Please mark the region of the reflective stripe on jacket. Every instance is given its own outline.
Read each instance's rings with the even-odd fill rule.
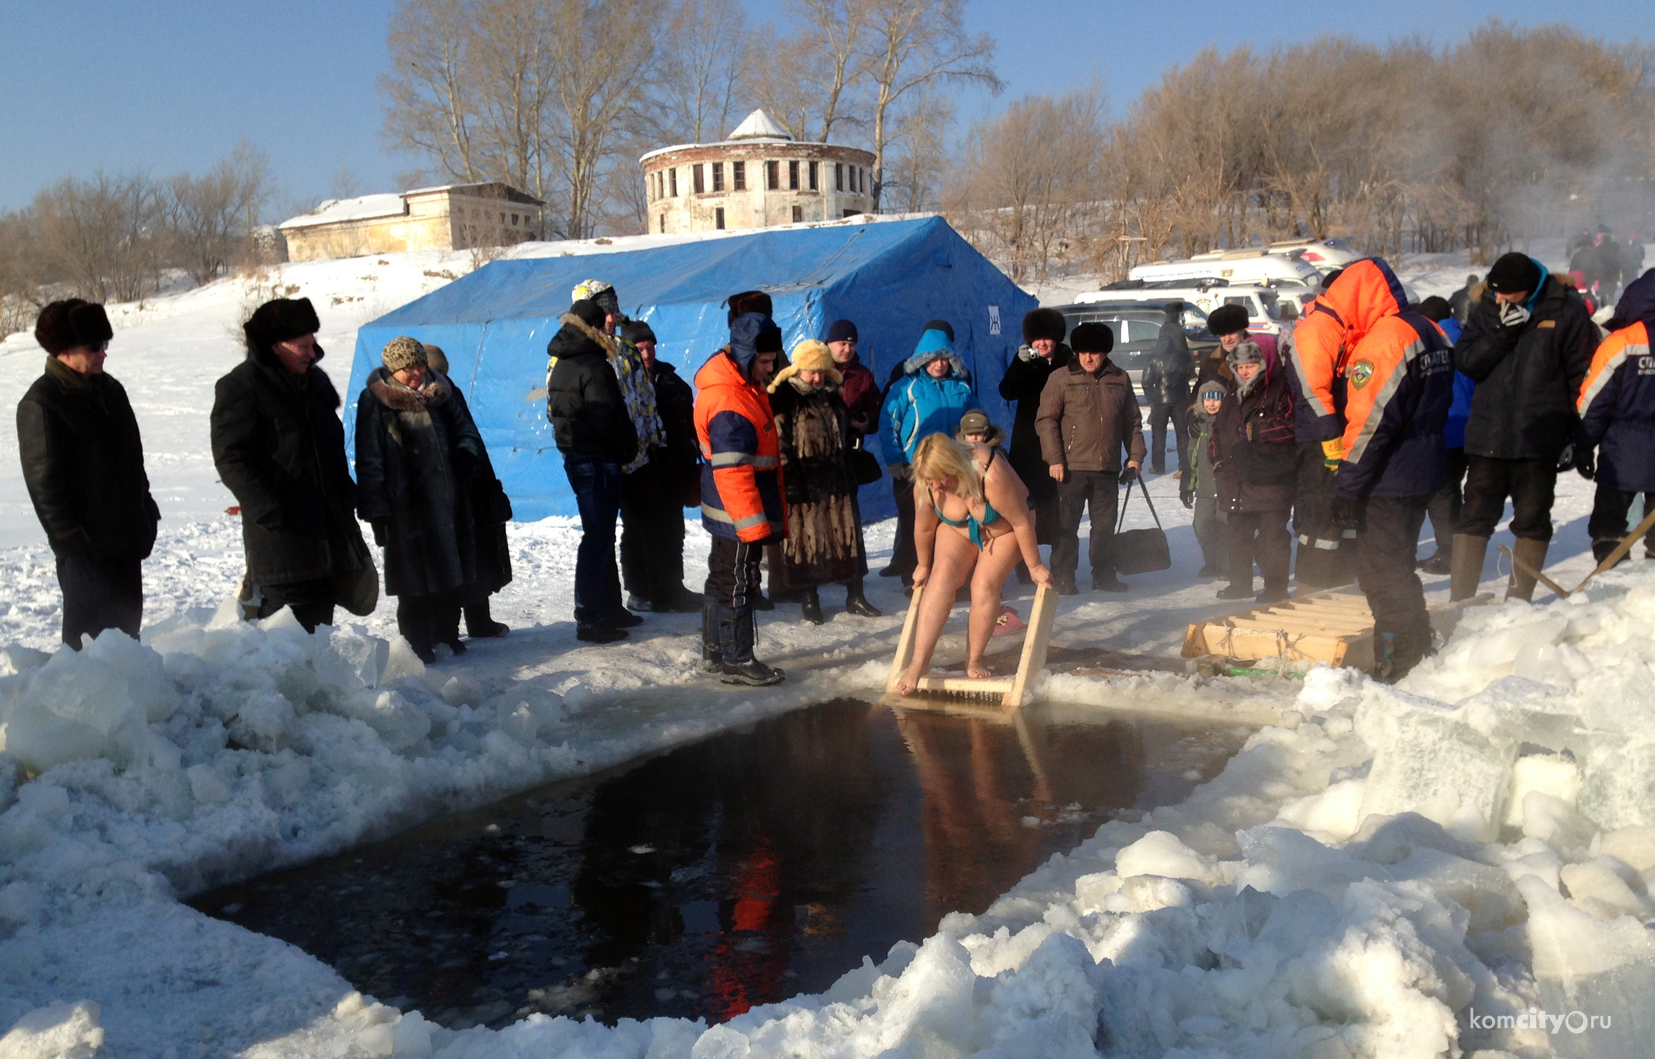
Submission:
[[[786,535],[786,516],[781,477],[779,440],[767,392],[751,383],[723,348],[705,363],[696,376],[695,427],[702,454],[702,513],[704,527],[716,537],[753,543],[770,543]]]
[[[1347,431],[1343,415],[1347,355],[1378,320],[1398,314],[1408,304],[1400,283],[1384,260],[1368,257],[1349,266],[1328,290],[1318,295],[1304,320],[1299,323],[1293,333],[1294,354],[1290,359],[1294,390],[1309,408],[1299,418],[1298,441],[1329,441],[1340,437]]]
[[[1651,356],[1649,326],[1641,320],[1610,334],[1597,348],[1580,390],[1577,406],[1581,421],[1576,440],[1577,446],[1599,446],[1595,479],[1600,486],[1621,491],[1655,492],[1655,357]]]
[[[1418,497],[1435,493],[1447,480],[1445,428],[1454,393],[1453,353],[1443,332],[1428,319],[1411,310],[1379,318],[1349,350],[1345,369],[1344,442],[1345,456],[1337,476],[1338,493],[1346,497]]]

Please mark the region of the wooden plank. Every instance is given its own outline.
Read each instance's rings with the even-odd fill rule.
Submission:
[[[904,673],[912,660],[913,650],[913,642],[916,630],[920,604],[924,587],[916,586],[912,595],[897,650],[887,681],[886,689],[887,693],[894,693],[897,682]]]
[[[1016,682],[1015,678],[1000,678],[972,679],[962,676],[939,676],[929,675],[918,680],[915,690],[935,693],[1006,694],[1012,689]]]
[[[1346,654],[1345,641],[1337,636],[1308,633],[1289,635],[1284,640],[1278,634],[1270,631],[1240,629],[1209,624],[1206,630],[1206,638],[1214,653],[1234,658],[1260,659],[1284,654],[1290,659],[1301,657],[1333,663]]]
[[[1008,712],[1020,709],[1028,681],[1045,667],[1050,635],[1054,619],[1057,593],[1045,586],[1038,586],[1036,593],[1030,621],[1027,629],[1017,671],[1012,686],[1006,693],[1003,705]]]
[[[1307,632],[1322,632],[1339,636],[1355,635],[1372,630],[1372,623],[1352,620],[1326,620],[1297,617],[1291,618],[1272,615],[1254,617],[1237,617],[1229,619],[1227,624],[1237,628],[1242,628]]]
[[[1357,597],[1351,602],[1323,597],[1311,597],[1313,598],[1289,600],[1275,606],[1282,608],[1300,609],[1333,612],[1369,614],[1371,609],[1365,599]]]
[[[1206,623],[1202,622],[1189,624],[1181,654],[1181,658],[1199,658],[1213,652],[1208,649],[1205,632]]]

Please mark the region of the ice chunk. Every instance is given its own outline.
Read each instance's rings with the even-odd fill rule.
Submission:
[[[92,1059],[103,1045],[104,1032],[100,1025],[101,1009],[96,1001],[84,1000],[72,1005],[60,1001],[28,1013],[16,1022],[4,1036],[0,1036],[0,1056],[4,1059]]]
[[[1403,813],[1392,817],[1371,816],[1365,819],[1362,827],[1346,849],[1353,854],[1378,864],[1396,864],[1407,858],[1418,848],[1429,848],[1467,859],[1475,855],[1477,847],[1453,837],[1438,824],[1415,813]]]
[[[1123,880],[1140,875],[1160,876],[1170,879],[1192,879],[1211,886],[1224,884],[1224,874],[1215,861],[1191,849],[1170,832],[1154,831],[1123,849],[1116,856],[1116,871]]]
[[[1196,904],[1190,888],[1177,880],[1154,875],[1140,874],[1124,879],[1120,891],[1104,899],[1105,910],[1116,913],[1142,913],[1170,907],[1187,908]]]
[[[387,658],[381,680],[382,684],[390,684],[407,677],[417,678],[425,674],[425,666],[405,638],[398,636],[389,643]]]
[[[1611,919],[1621,915],[1645,916],[1648,911],[1647,902],[1638,896],[1612,868],[1599,859],[1590,862],[1564,865],[1561,870],[1561,880],[1568,889],[1570,901],[1576,906],[1600,919]]]
[[[9,708],[7,717],[7,750],[35,774],[68,761],[105,755],[123,766],[147,760],[150,743],[146,714],[129,696],[127,682],[113,666],[78,652],[63,650],[45,665],[22,676],[23,689]]]
[[[1344,780],[1333,784],[1321,792],[1286,802],[1278,813],[1278,820],[1304,831],[1320,833],[1335,841],[1344,841],[1357,831],[1361,823],[1361,810],[1365,795],[1366,778]]]
[[[1561,754],[1519,756],[1514,764],[1512,774],[1512,788],[1504,824],[1510,827],[1522,827],[1524,798],[1531,791],[1539,791],[1559,800],[1572,808],[1576,804],[1581,784],[1580,770],[1572,756]]]
[[[105,663],[118,672],[124,681],[128,697],[144,711],[147,720],[151,723],[163,721],[172,716],[180,704],[178,689],[167,674],[161,654],[117,630],[112,629],[102,632],[93,643],[82,652],[85,657]]]
[[[1548,1041],[1561,1056],[1647,1058],[1655,1033],[1655,1014],[1647,1001],[1655,992],[1655,936],[1634,917],[1599,920],[1571,904],[1537,878],[1525,877],[1515,882],[1528,907],[1527,933],[1533,957],[1532,972],[1538,981],[1544,1008],[1553,1012],[1578,1012],[1611,1020],[1609,1027],[1555,1034]]]
[[[1474,933],[1502,930],[1523,920],[1524,906],[1518,891],[1504,870],[1425,847],[1415,848],[1408,858],[1390,868],[1393,881],[1414,881],[1427,886],[1433,894],[1451,899],[1470,914],[1469,930]]]
[[[228,727],[229,736],[239,745],[272,754],[289,744],[298,721],[296,711],[286,697],[272,689],[263,689],[253,693],[242,703]]]
[[[1570,858],[1579,858],[1589,846],[1598,829],[1593,823],[1559,799],[1539,791],[1529,791],[1525,796],[1522,810],[1523,830],[1525,835],[1539,839]]]
[[[334,628],[328,636],[327,647],[317,653],[314,664],[317,673],[324,685],[340,690],[352,690],[359,687],[377,688],[385,676],[392,646],[387,640],[371,635],[362,625],[348,624]]]
[[[1362,809],[1363,816],[1416,812],[1438,823],[1455,836],[1468,841],[1485,842],[1494,838],[1503,816],[1515,746],[1507,740],[1492,739],[1449,710],[1380,699],[1365,702],[1357,723],[1365,740],[1376,749],[1373,765],[1367,780]]]
[[[1600,853],[1613,857],[1639,872],[1643,872],[1655,867],[1655,827],[1633,826],[1603,833],[1599,849]]]
[[[1237,837],[1248,864],[1237,873],[1233,881],[1237,892],[1249,886],[1263,893],[1285,896],[1296,890],[1316,890],[1330,897],[1338,897],[1349,884],[1377,872],[1371,864],[1358,861],[1342,850],[1329,848],[1310,836],[1288,828],[1264,826],[1241,831]]]
[[[1634,826],[1655,826],[1655,740],[1647,736],[1619,737],[1601,734],[1589,752],[1577,804],[1578,810],[1605,829],[1619,829]]]
[[[189,768],[186,773],[194,800],[200,805],[220,805],[228,803],[233,798],[233,791],[230,785],[210,767],[202,763]]]
[[[429,1059],[433,1054],[430,1026],[418,1011],[405,1013],[393,1026],[393,1054],[398,1057],[408,1057],[408,1059]]]

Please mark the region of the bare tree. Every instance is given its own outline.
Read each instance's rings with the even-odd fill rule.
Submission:
[[[952,169],[953,145],[948,142],[948,131],[954,122],[954,104],[948,96],[928,85],[923,91],[913,94],[895,119],[894,150],[882,189],[889,207],[907,213],[936,211],[942,208],[944,191]]]
[[[114,177],[99,171],[86,181],[67,177],[36,194],[32,207],[39,224],[39,251],[74,293],[98,302],[138,301],[158,288],[168,248],[162,188],[143,173]]]
[[[211,281],[249,253],[248,240],[259,223],[272,191],[268,156],[243,138],[230,158],[199,178],[180,173],[170,181],[167,202],[167,222],[172,232],[172,261],[200,285]]]
[[[415,152],[430,158],[439,169],[455,180],[474,182],[481,179],[474,155],[472,121],[476,111],[469,44],[475,39],[468,0],[399,0],[391,15],[388,43],[391,73],[381,76],[378,86],[389,102],[382,137],[393,148]]]
[[[765,25],[753,34],[752,54],[747,58],[746,91],[751,103],[763,109],[796,140],[805,141],[812,139],[811,128],[817,125],[822,101],[818,89],[822,59],[819,48],[805,36],[778,37],[773,26]]]
[[[667,135],[693,142],[703,142],[727,132],[743,98],[742,76],[746,66],[745,11],[737,0],[681,0],[671,19],[663,42],[665,50],[659,78],[659,97],[668,112],[657,126]]]
[[[818,141],[828,142],[837,121],[861,124],[859,115],[847,112],[847,107],[868,69],[869,57],[864,48],[864,39],[875,10],[874,0],[792,0],[792,8],[805,27],[801,37],[813,46],[819,61],[804,69],[815,74],[813,88],[818,96],[820,109]]]
[[[987,34],[969,38],[963,24],[964,0],[865,0],[868,6],[865,42],[866,69],[873,97],[871,105],[872,145],[875,157],[872,195],[875,211],[879,208],[886,150],[895,130],[892,121],[896,108],[908,93],[933,82],[976,83],[998,93],[1003,85],[991,67],[995,44]]]

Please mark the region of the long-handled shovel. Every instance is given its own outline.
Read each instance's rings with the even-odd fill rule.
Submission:
[[[1510,548],[1501,544],[1497,550],[1512,562],[1513,567],[1532,577],[1562,598],[1580,592],[1596,575],[1612,568],[1624,558],[1638,540],[1655,527],[1655,510],[1652,510],[1573,590],[1566,590],[1542,572],[1534,569],[1514,555]]]

